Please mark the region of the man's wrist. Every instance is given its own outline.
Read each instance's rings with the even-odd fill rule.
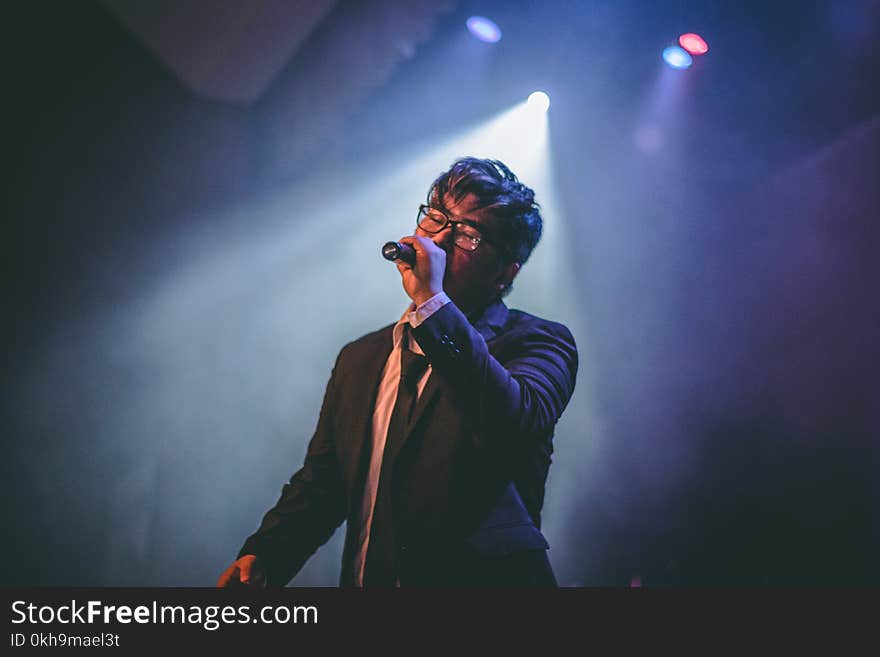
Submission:
[[[413,296],[412,299],[416,306],[421,306],[425,303],[444,291],[441,289],[434,291],[428,291],[424,293],[420,293]]]
[[[420,304],[416,305],[415,309],[407,315],[407,319],[412,327],[415,328],[441,308],[452,300],[442,291]]]

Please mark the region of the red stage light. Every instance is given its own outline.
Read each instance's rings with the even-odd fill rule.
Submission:
[[[687,33],[679,36],[679,43],[682,48],[693,55],[698,55],[705,54],[708,50],[708,46],[705,40],[697,34],[693,33]]]

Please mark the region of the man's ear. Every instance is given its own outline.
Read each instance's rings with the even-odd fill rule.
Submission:
[[[521,263],[517,262],[512,262],[503,266],[501,272],[496,280],[496,284],[499,290],[503,290],[510,286],[519,271],[521,267]]]

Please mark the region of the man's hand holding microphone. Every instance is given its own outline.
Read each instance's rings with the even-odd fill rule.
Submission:
[[[394,261],[401,275],[404,289],[416,305],[420,305],[442,291],[447,259],[447,252],[438,246],[433,240],[420,236],[406,236],[395,242],[388,243],[383,248],[383,255],[388,259]],[[388,245],[397,245],[393,249]]]

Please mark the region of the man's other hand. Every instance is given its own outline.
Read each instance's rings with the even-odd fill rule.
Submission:
[[[267,583],[266,574],[255,555],[244,555],[229,566],[221,575],[217,582],[216,586],[222,588],[231,588],[246,587],[265,588]]]

